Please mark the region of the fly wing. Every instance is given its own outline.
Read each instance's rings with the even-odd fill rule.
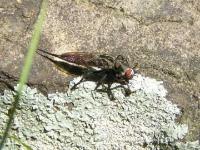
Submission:
[[[72,63],[86,67],[96,67],[100,69],[102,69],[109,68],[113,66],[113,58],[107,55],[98,54],[97,52],[97,54],[84,52],[69,52],[65,53],[61,55],[60,54],[60,59],[61,58],[66,61]]]
[[[41,55],[44,55],[50,57],[55,60],[56,58],[61,61],[75,65],[79,65],[83,67],[86,67],[87,66],[87,62],[91,62],[89,60],[93,58],[95,56],[91,54],[93,53],[76,52],[68,52],[60,55],[58,54],[51,53],[45,50],[39,49],[38,49],[37,53]]]
[[[65,73],[73,75],[79,75],[79,76],[84,74],[84,71],[85,73],[88,69],[85,67],[83,67],[71,64],[65,61],[54,60],[56,59],[49,57],[52,56],[58,58],[59,58],[59,55],[52,54],[48,52],[46,54],[44,51],[44,54],[39,52],[37,52],[38,54],[46,59],[47,59],[54,64],[57,68],[59,70],[63,73]]]
[[[41,49],[38,49],[38,51],[47,55],[58,58],[62,60],[67,63],[71,63],[71,64],[79,66],[88,68],[92,67],[96,67],[100,69],[109,68],[113,66],[113,58],[107,55],[103,54],[97,54],[85,52],[67,52],[60,55],[51,53]]]
[[[91,60],[96,57],[95,55],[91,53],[79,52],[68,52],[63,54],[62,55],[61,53],[60,58],[68,62],[73,63],[77,65],[86,66],[93,66],[93,65]]]

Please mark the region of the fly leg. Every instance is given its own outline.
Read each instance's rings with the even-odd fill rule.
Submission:
[[[101,57],[99,58],[103,58],[113,63],[114,62],[114,58],[108,55],[104,54],[99,56]]]
[[[108,95],[108,98],[109,96],[110,100],[114,100],[115,99],[113,93],[111,92],[111,88],[110,88],[112,84],[108,84],[107,90],[106,91]],[[97,89],[101,84],[102,86],[104,82],[107,76],[108,75],[104,75],[99,82],[98,82],[96,87],[95,88],[96,91]],[[102,90],[101,89],[101,91],[102,91]]]
[[[107,86],[105,90],[103,89],[97,89],[97,91],[102,92],[106,92],[108,96],[111,101],[114,100],[115,100],[115,98],[111,90],[112,90],[111,87],[112,84],[108,84],[108,88]]]
[[[124,86],[125,96],[129,96],[130,94],[135,92],[136,91],[132,91],[131,92],[130,87],[128,83],[126,84],[128,88],[125,88]]]
[[[114,65],[119,67],[119,65],[123,64],[127,66],[129,66],[129,64],[127,58],[123,57],[125,56],[119,55],[115,58],[114,64],[116,64]]]
[[[115,98],[111,90],[111,85],[113,84],[108,84],[107,92],[108,96],[109,97],[111,101],[115,100]]]
[[[136,91],[132,91],[131,92],[130,87],[127,83],[126,86],[127,84],[127,88],[123,85],[119,85],[113,88],[111,88],[111,90],[119,88],[123,88],[125,92],[125,96],[129,96],[130,94],[135,92]]]
[[[81,83],[86,81],[84,77],[85,76],[83,76],[80,81],[73,85],[73,88],[72,86],[71,90],[75,90],[78,84],[79,85]]]
[[[126,63],[126,65],[129,65],[127,58],[123,57],[125,56],[119,55],[118,55],[115,60],[116,61],[118,61]]]
[[[75,84],[73,86],[71,89],[71,90],[75,90],[77,86],[78,85],[83,82],[88,81],[91,74],[91,72],[87,71],[89,72],[85,72],[82,76],[81,80]],[[92,68],[91,67],[91,69],[92,69]]]
[[[101,81],[98,81],[96,86],[94,90],[97,90],[98,87],[103,84],[104,80],[106,79],[107,75],[105,75],[99,80]]]

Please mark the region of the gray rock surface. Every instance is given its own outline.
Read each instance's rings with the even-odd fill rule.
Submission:
[[[130,57],[130,64],[139,63],[141,73],[158,79],[163,81],[169,92],[168,99],[175,103],[182,108],[182,115],[178,121],[185,123],[189,126],[189,132],[186,139],[191,140],[198,140],[199,136],[200,114],[200,54],[200,4],[199,0],[117,0],[50,0],[49,3],[48,13],[41,40],[40,47],[59,54],[68,51],[81,51],[107,53],[111,55],[122,54]],[[25,0],[11,1],[0,0],[0,82],[0,89],[1,94],[8,85],[8,84],[15,85],[23,64],[23,59],[29,43],[34,23],[37,17],[39,9],[40,1]],[[68,83],[71,77],[65,77],[57,72],[51,64],[40,57],[36,56],[35,62],[33,67],[28,85],[32,87],[36,87],[44,93],[59,91],[66,92]]]
[[[68,90],[68,93],[55,93],[49,94],[47,98],[35,89],[25,87],[21,101],[15,117],[14,124],[10,135],[16,135],[22,141],[28,145],[34,150],[39,149],[47,150],[62,149],[84,149],[88,150],[99,149],[135,149],[139,150],[160,148],[165,149],[178,147],[183,148],[191,147],[194,148],[200,148],[197,143],[188,141],[188,146],[179,140],[183,139],[188,131],[188,126],[185,124],[180,124],[175,122],[177,115],[181,115],[180,109],[166,98],[167,91],[160,82],[150,78],[137,75],[130,83],[130,88],[136,92],[127,97],[123,96],[123,89],[117,89],[113,90],[116,100],[111,102],[106,93],[104,93],[93,91],[96,85],[94,82],[87,82],[83,83],[74,91]],[[0,118],[0,130],[2,130],[7,118],[6,114],[12,100],[12,91],[5,91],[3,95],[0,96],[0,105],[1,109]],[[17,149],[24,148],[20,144],[13,140],[10,140],[6,145],[5,149],[10,149],[12,148]],[[81,79],[77,78],[70,83],[70,87]]]

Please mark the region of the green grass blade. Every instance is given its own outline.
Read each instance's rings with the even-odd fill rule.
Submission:
[[[7,137],[8,137],[8,133],[12,124],[14,117],[15,112],[20,100],[20,98],[23,88],[24,84],[27,82],[30,72],[33,60],[40,38],[40,37],[42,30],[42,25],[44,21],[46,15],[48,2],[47,0],[43,0],[41,6],[40,14],[39,15],[36,24],[35,24],[33,33],[31,41],[26,58],[25,57],[24,66],[22,72],[20,76],[19,85],[15,96],[14,97],[14,101],[9,113],[9,117],[6,126],[6,128],[2,137],[2,139],[0,145],[0,150],[2,149]]]
[[[32,150],[32,148],[28,145],[23,142],[14,135],[8,135],[8,137],[9,139],[14,141],[23,146],[24,149],[28,150]],[[1,133],[0,131],[0,135],[3,135],[2,131]]]

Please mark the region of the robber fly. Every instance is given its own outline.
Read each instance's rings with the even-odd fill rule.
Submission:
[[[132,79],[132,78],[135,73],[135,69],[133,68],[128,67],[129,65],[127,59],[126,59],[121,55],[119,55],[115,58],[105,54],[102,54],[96,55],[92,53],[80,52],[69,52],[59,55],[51,53],[41,49],[38,49],[37,53],[42,56],[46,58],[52,62],[60,69],[63,71],[66,71],[71,74],[78,75],[82,75],[82,76],[81,80],[72,87],[71,90],[73,90],[81,83],[87,81],[92,81],[97,82],[95,89],[96,90],[100,85],[104,86],[104,84],[107,84],[108,86],[106,91],[111,99],[115,99],[111,91],[111,85],[114,83],[118,83],[121,85],[117,87],[123,87],[125,90],[126,95],[130,95],[131,91],[128,85],[130,79]],[[127,85],[127,88],[124,87],[124,85]]]

